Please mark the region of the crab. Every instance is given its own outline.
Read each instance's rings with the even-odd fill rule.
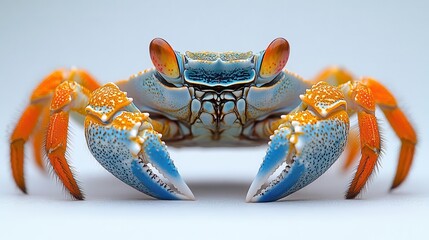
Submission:
[[[31,137],[37,166],[44,168],[44,155],[52,167],[54,172],[74,199],[84,199],[84,195],[76,181],[66,157],[69,116],[76,115],[79,122],[83,123],[87,145],[94,158],[113,175],[130,186],[157,199],[182,200],[191,200],[195,197],[178,172],[169,155],[166,145],[177,147],[193,146],[208,147],[245,147],[268,144],[268,149],[258,172],[246,196],[246,202],[266,202],[279,200],[301,189],[321,176],[340,156],[343,151],[347,152],[345,167],[351,166],[360,151],[361,156],[356,172],[345,196],[348,200],[355,198],[366,184],[378,161],[381,149],[380,133],[375,114],[376,106],[381,109],[402,144],[396,174],[391,189],[398,187],[408,175],[412,162],[417,139],[415,131],[392,94],[378,81],[372,78],[357,79],[344,69],[336,67],[329,67],[312,80],[305,80],[297,75],[284,69],[289,57],[290,45],[283,37],[272,41],[265,50],[255,54],[251,52],[176,52],[164,39],[156,38],[150,43],[149,50],[154,67],[134,75],[127,80],[101,85],[86,71],[74,68],[57,70],[48,75],[36,88],[31,95],[30,102],[20,118],[10,138],[10,158],[13,176],[18,187],[26,194],[24,175],[24,146]],[[357,115],[360,137],[348,133],[351,115]]]

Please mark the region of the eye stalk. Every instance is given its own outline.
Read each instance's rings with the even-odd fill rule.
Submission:
[[[260,84],[266,83],[270,81],[276,77],[282,70],[285,66],[288,60],[290,51],[290,47],[288,41],[283,38],[277,38],[271,42],[263,54],[262,59],[260,63],[259,74],[260,79],[256,82]]]
[[[178,57],[173,49],[168,42],[161,38],[156,38],[151,41],[149,48],[150,56],[153,64],[156,69],[165,79],[167,81],[175,85],[181,84],[182,82],[179,64]]]

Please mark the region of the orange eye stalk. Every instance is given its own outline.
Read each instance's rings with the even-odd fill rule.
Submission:
[[[172,47],[164,39],[158,38],[154,38],[150,44],[149,49],[152,62],[158,72],[170,78],[176,78],[180,77],[180,72],[178,63],[176,55]]]
[[[259,76],[263,78],[270,78],[280,73],[285,66],[288,60],[290,51],[290,47],[288,41],[283,38],[278,38],[273,40],[267,48],[265,52],[261,63]]]

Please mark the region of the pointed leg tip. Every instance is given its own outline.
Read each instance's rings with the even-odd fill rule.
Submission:
[[[391,186],[389,191],[391,192],[401,185],[401,183],[393,183],[392,186]]]
[[[78,193],[71,193],[71,195],[74,200],[78,200],[80,201],[85,200],[85,196],[80,192]]]
[[[28,194],[26,187],[27,186],[18,186],[22,193],[27,194]]]
[[[350,191],[346,193],[345,198],[349,200],[355,199],[359,194],[359,192],[350,192]]]
[[[399,179],[394,179],[394,180],[391,186],[390,191],[391,191],[397,188],[404,182],[405,178],[397,178]]]

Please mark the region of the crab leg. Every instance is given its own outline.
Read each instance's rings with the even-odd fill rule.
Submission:
[[[384,86],[374,79],[369,78],[365,78],[362,82],[371,89],[376,102],[383,112],[396,134],[401,139],[401,147],[397,169],[395,177],[391,187],[393,189],[399,186],[406,178],[409,172],[412,162],[417,141],[417,136],[411,124],[408,120],[406,116],[398,106],[395,98]]]
[[[361,158],[356,172],[348,191],[346,195],[346,199],[354,199],[365,185],[373,171],[377,163],[381,148],[381,143],[377,120],[375,116],[375,101],[370,89],[360,82],[348,82],[340,87],[344,93],[348,103],[349,109],[357,111],[360,134]]]
[[[91,89],[95,89],[98,85],[94,79],[88,74],[85,71],[76,69],[68,70],[59,69],[53,72],[49,75],[36,87],[31,96],[29,105],[20,118],[10,138],[10,157],[12,170],[15,182],[22,191],[26,194],[23,165],[24,157],[24,147],[29,138],[32,136],[35,159],[38,166],[43,169],[43,159],[42,146],[45,139],[45,135],[48,128],[49,118],[49,107],[58,86],[65,81],[74,81],[83,84]],[[57,101],[61,98],[58,96]]]
[[[411,167],[415,149],[415,145],[417,144],[417,137],[412,125],[399,107],[395,98],[391,92],[384,86],[376,80],[371,78],[364,78],[361,82],[369,88],[370,88],[376,104],[380,107],[390,124],[401,141],[401,146],[396,174],[392,184],[391,189],[398,187],[406,178]],[[354,78],[350,73],[343,69],[335,67],[331,67],[326,69],[315,78],[315,82],[321,81],[325,81],[334,86],[338,86],[354,79]],[[358,154],[359,144],[352,135],[349,139],[349,143],[346,149],[347,154],[344,169],[349,168]]]
[[[245,201],[252,202],[261,202],[274,201],[284,197],[304,187],[316,179],[328,169],[337,159],[345,147],[349,126],[348,116],[346,112],[346,102],[342,94],[337,88],[330,86],[324,82],[320,82],[307,91],[305,95],[301,96],[303,102],[300,107],[291,113],[282,117],[283,123],[279,125],[272,136],[267,153],[257,175],[250,188]],[[279,124],[275,120],[272,125]]]
[[[87,116],[85,120],[85,133],[90,151],[103,167],[119,179],[138,190],[158,199],[194,199],[193,194],[179,174],[168,153],[164,142],[161,141],[161,134],[155,130],[154,126],[173,137],[179,130],[167,122],[163,124],[150,119],[148,113],[142,113],[136,108],[131,99],[114,84],[109,83],[94,92],[87,108]]]
[[[346,171],[352,166],[356,159],[360,151],[360,144],[358,135],[358,131],[357,131],[353,128],[351,128],[349,133],[348,140],[345,151],[345,161],[343,166],[343,170]]]
[[[15,182],[22,192],[26,193],[26,187],[24,177],[24,147],[29,138],[33,133],[40,120],[41,113],[48,107],[52,93],[57,85],[62,81],[64,77],[62,72],[59,70],[53,72],[45,78],[33,92],[30,101],[29,105],[21,116],[10,138],[10,158],[12,171]]]
[[[69,118],[69,111],[74,111],[83,115],[84,114],[84,110],[88,103],[90,95],[89,91],[80,85],[73,81],[69,80],[62,83],[57,87],[52,100],[50,108],[51,112],[49,123],[46,136],[45,151],[54,171],[66,188],[74,198],[82,200],[83,196],[75,179],[65,156],[67,148],[67,142]]]
[[[41,115],[38,126],[35,129],[32,137],[33,147],[33,151],[35,159],[36,164],[41,170],[45,170],[45,166],[44,164],[43,157],[46,155],[43,149],[44,149],[45,137],[47,130],[49,122],[49,115],[50,115],[48,107],[44,107],[42,112]]]
[[[22,192],[26,193],[26,189],[23,170],[24,160],[24,146],[36,125],[39,119],[40,114],[42,110],[42,107],[35,105],[29,105],[22,115],[15,128],[11,137],[10,144],[10,154],[12,171],[14,179],[17,185],[22,191]]]

